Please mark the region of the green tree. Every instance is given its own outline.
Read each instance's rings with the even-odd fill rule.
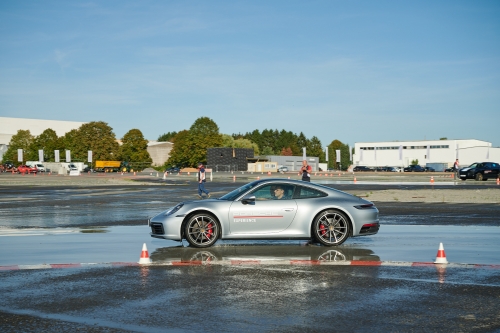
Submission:
[[[329,154],[328,168],[336,168],[340,167],[342,170],[346,170],[349,166],[351,164],[349,150],[349,146],[336,139],[332,141],[328,147],[328,156]],[[336,154],[336,150],[340,150],[341,155],[340,157],[341,161],[339,166],[337,162],[336,163],[337,158]]]
[[[71,150],[71,157],[72,161],[87,161],[88,153],[90,149],[93,153],[93,164],[97,160],[120,160],[120,151],[118,143],[112,129],[107,123],[100,121],[96,122],[91,122],[84,124],[77,129],[66,133],[63,139],[64,149]]]
[[[257,144],[247,139],[241,138],[242,139],[238,139],[234,140],[233,147],[236,148],[250,148],[254,150],[254,155],[257,156],[259,155],[259,148]]]
[[[126,133],[122,139],[122,146],[120,146],[120,152],[121,160],[127,162],[136,169],[137,168],[142,169],[151,166],[152,160],[150,155],[147,150],[148,144],[148,140],[145,139],[142,132],[138,129],[132,129]]]
[[[413,160],[411,161],[411,165],[418,165],[418,159]]]
[[[263,147],[268,147],[273,151],[272,155],[278,153],[276,145],[277,137],[275,131],[269,129],[264,129],[262,132],[260,141],[262,146],[259,146],[259,149],[263,150]]]
[[[179,132],[178,132],[176,136],[172,139],[173,144],[174,144],[169,157],[165,164],[165,167],[177,166],[181,167],[190,166],[189,157],[190,153],[189,138],[189,130],[184,130]]]
[[[23,149],[23,159],[22,164],[29,160],[28,157],[32,154],[30,148],[33,142],[34,138],[31,134],[29,130],[20,130],[14,135],[13,135],[9,143],[9,147],[3,156],[3,162],[10,161],[17,165],[18,163],[18,149]]]
[[[298,148],[296,143],[297,141],[297,135],[290,131],[281,130],[279,133],[278,138],[276,144],[278,149],[281,150],[284,148],[289,148],[293,147]],[[292,151],[293,153],[293,148]]]
[[[267,146],[262,149],[261,154],[264,156],[270,155],[274,155],[275,154],[272,148]]]
[[[64,156],[62,152],[64,150],[76,151],[77,148],[79,144],[79,131],[78,129],[74,129],[64,134],[64,136],[60,138],[61,144],[61,153],[60,151],[61,162],[64,158],[62,157]]]
[[[309,146],[310,145],[308,140],[302,132],[301,131],[299,135],[297,138],[296,144],[301,150],[304,146],[306,148],[306,152],[308,150]],[[307,152],[308,155],[311,156],[313,155],[311,155]]]
[[[235,139],[234,137],[226,134],[222,134],[222,142],[221,146],[224,147],[234,147],[234,143]]]
[[[222,136],[219,132],[219,127],[213,120],[207,117],[199,117],[189,129],[188,146],[190,151],[188,161],[189,161],[188,166],[195,166],[200,162],[206,164],[207,148],[217,147],[221,147],[222,143]]]
[[[55,150],[61,150],[63,146],[62,143],[62,138],[58,137],[56,132],[52,129],[48,128],[42,132],[39,136],[35,137],[31,146],[31,154],[30,159],[38,161],[39,157],[38,150],[43,150],[43,157],[45,162],[55,162]]]
[[[222,142],[221,146],[223,147],[240,148],[250,148],[254,150],[254,155],[259,155],[259,148],[257,144],[248,139],[242,138],[242,137],[235,139],[234,136],[229,135],[225,134],[222,134]]]
[[[168,132],[163,134],[158,137],[157,141],[164,142],[171,142],[173,139],[178,133],[179,132],[171,131],[173,132]]]
[[[323,163],[326,161],[325,158],[325,154],[320,140],[315,136],[313,136],[309,141],[309,145],[307,148],[307,154],[310,156],[318,156],[321,163]]]

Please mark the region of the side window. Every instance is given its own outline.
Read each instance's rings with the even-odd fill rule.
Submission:
[[[295,192],[294,199],[299,199],[312,198],[328,196],[323,192],[319,191],[318,190],[307,187],[298,186]]]
[[[255,196],[256,200],[260,201],[267,200],[290,200],[293,195],[295,186],[287,184],[268,184],[270,185],[265,185],[255,190],[251,194]]]

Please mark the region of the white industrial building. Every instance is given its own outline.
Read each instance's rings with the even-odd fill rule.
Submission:
[[[63,136],[68,132],[74,129],[77,129],[86,122],[61,121],[55,120],[29,119],[25,118],[18,118],[0,117],[0,161],[3,155],[7,150],[11,139],[13,135],[17,134],[18,130],[29,130],[32,136],[36,136],[40,135],[44,131],[49,128],[55,131],[58,136]]]
[[[169,159],[171,150],[173,149],[173,143],[169,142],[148,141],[148,145],[147,150],[151,157],[153,162],[153,166],[161,166]]]
[[[460,166],[466,166],[476,162],[492,161],[496,162],[500,162],[500,148],[494,148],[490,142],[472,139],[468,140],[435,140],[413,141],[373,142],[365,142],[355,143],[355,151],[353,155],[353,164],[356,166],[364,166],[373,167],[386,166],[405,167],[411,164],[413,160],[418,160],[418,164],[422,166],[432,166],[438,171],[442,171],[447,167],[451,167],[456,159],[459,159]]]
[[[85,122],[50,120],[36,119],[18,118],[0,117],[0,160],[2,160],[3,156],[7,149],[13,135],[17,134],[18,130],[29,130],[32,136],[39,136],[44,131],[49,128],[55,131],[58,137],[64,136],[69,131],[80,128]],[[147,150],[149,153],[153,161],[153,165],[163,165],[168,158],[174,143],[166,142],[149,141]],[[122,140],[117,140],[120,145]]]

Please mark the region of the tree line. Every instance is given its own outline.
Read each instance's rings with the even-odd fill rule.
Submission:
[[[290,131],[266,129],[262,131],[256,130],[243,134],[239,133],[230,135],[220,133],[218,125],[211,119],[207,117],[201,117],[196,120],[189,129],[178,132],[169,132],[159,136],[157,141],[169,141],[174,143],[169,159],[166,163],[165,167],[176,166],[184,166],[194,167],[200,162],[206,163],[206,149],[213,147],[252,148],[256,156],[263,155],[302,156],[302,147],[306,147],[307,156],[318,156],[321,163],[326,163],[326,155],[320,140],[315,136],[309,139],[302,133],[296,134]],[[334,139],[328,146],[328,167],[346,169],[350,164],[350,146]],[[341,164],[336,163],[336,150],[340,150],[341,158]]]
[[[64,136],[58,137],[53,129],[49,128],[45,130],[38,136],[33,136],[29,130],[19,130],[10,140],[8,150],[4,153],[2,162],[10,161],[16,163],[18,162],[18,149],[23,149],[23,164],[27,161],[39,161],[39,150],[43,150],[44,158],[44,162],[55,162],[55,150],[63,151],[66,150],[71,150],[71,160],[75,162],[87,162],[89,149],[93,154],[93,163],[97,160],[112,160],[125,161],[131,163],[140,163],[144,167],[151,166],[152,160],[147,150],[148,142],[139,129],[132,129],[123,136],[121,147],[118,143],[112,128],[107,123],[100,121],[82,124],[78,129],[74,129],[68,132]],[[64,156],[63,152],[60,156]]]
[[[221,134],[218,125],[211,119],[207,117],[199,117],[188,130],[168,132],[159,136],[157,141],[169,141],[174,143],[169,159],[163,167],[177,166],[188,167],[195,167],[200,162],[206,163],[206,154],[207,148],[217,147],[252,148],[256,156],[263,155],[302,156],[302,147],[306,147],[307,156],[318,156],[321,163],[326,163],[326,155],[320,140],[315,136],[309,139],[301,131],[298,135],[290,131],[266,129],[262,131],[256,130],[242,134]],[[55,162],[54,150],[71,150],[71,160],[86,162],[89,150],[93,151],[93,161],[100,160],[117,160],[132,163],[140,163],[144,168],[152,165],[152,160],[147,150],[148,142],[139,129],[132,129],[123,136],[121,147],[117,141],[113,130],[107,123],[100,121],[95,121],[84,124],[77,129],[68,132],[59,138],[53,129],[47,129],[38,136],[32,136],[29,130],[19,130],[12,138],[9,144],[9,148],[3,156],[3,162],[9,161],[17,162],[17,149],[23,149],[23,162],[31,160],[38,161],[39,157],[38,151],[43,149],[45,162]],[[349,145],[345,144],[338,140],[333,140],[328,146],[328,167],[346,169],[350,164]],[[336,150],[340,150],[341,156],[341,166],[336,163]]]

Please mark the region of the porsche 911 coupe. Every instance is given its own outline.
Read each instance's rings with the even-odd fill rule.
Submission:
[[[201,248],[211,247],[218,240],[310,240],[328,246],[338,246],[351,237],[377,234],[379,230],[378,210],[372,202],[332,188],[317,184],[294,180],[272,179],[254,181],[236,189],[218,198],[183,202],[158,214],[148,221],[152,237],[178,241],[185,239],[192,247]]]

